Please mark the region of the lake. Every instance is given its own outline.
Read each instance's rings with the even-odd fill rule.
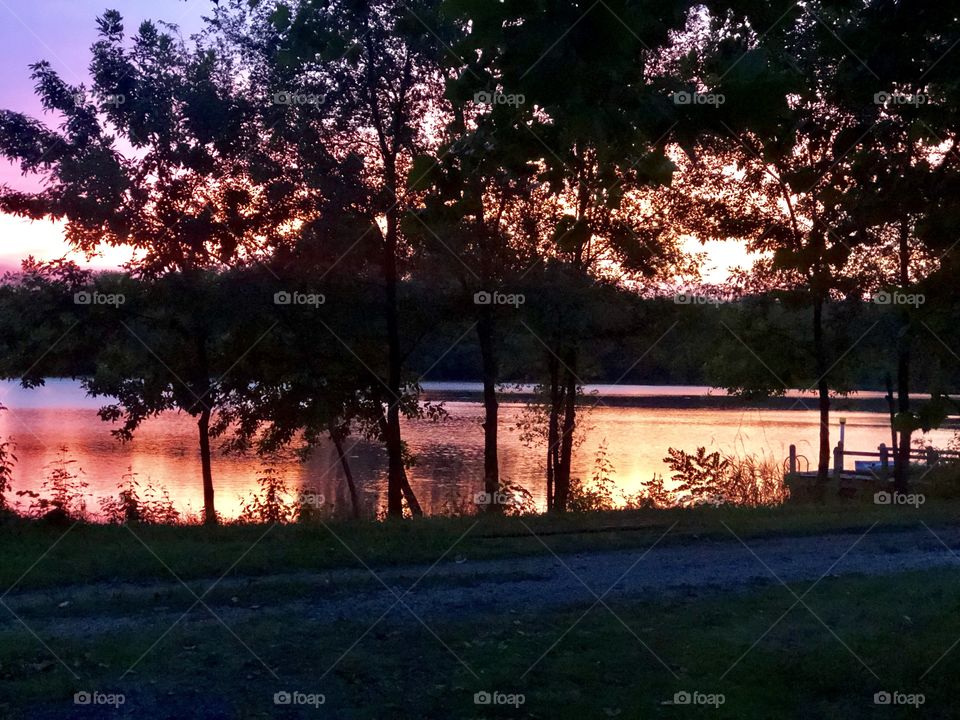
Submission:
[[[587,387],[584,439],[575,456],[574,476],[590,478],[599,446],[605,444],[618,486],[630,494],[657,473],[669,480],[663,459],[671,446],[692,452],[699,446],[740,455],[765,455],[782,463],[792,442],[815,465],[818,427],[815,397],[795,392],[769,403],[750,405],[705,387],[601,386]],[[124,475],[135,473],[138,481],[166,488],[181,512],[198,513],[203,507],[195,423],[190,417],[172,412],[145,422],[132,442],[122,444],[111,436],[110,427],[95,415],[100,402],[86,397],[76,382],[56,380],[39,389],[25,390],[14,383],[0,383],[0,400],[10,411],[0,414],[0,436],[14,439],[18,460],[12,490],[37,490],[62,447],[80,470],[92,496],[87,505],[94,510],[100,497],[114,494]],[[467,505],[482,485],[483,466],[480,385],[472,383],[424,383],[425,398],[443,402],[449,417],[442,422],[406,421],[404,435],[418,461],[409,472],[410,481],[427,513],[439,513]],[[506,390],[501,405],[500,463],[502,477],[526,486],[542,507],[545,501],[544,448],[524,446],[515,427],[522,417],[527,396],[524,387]],[[874,450],[882,442],[890,443],[890,431],[881,393],[866,392],[838,401],[839,410],[833,414],[831,444],[837,443],[839,418],[846,418],[846,444],[849,449]],[[333,447],[324,445],[304,464],[289,456],[271,463],[293,491],[309,486],[345,510],[349,502]],[[255,457],[215,454],[213,466],[217,508],[225,517],[236,517],[242,498],[255,490],[262,461]],[[380,446],[357,437],[347,440],[351,464],[362,494],[365,512],[371,515],[386,502],[386,457]],[[926,442],[942,447],[953,437],[952,429],[931,432]]]

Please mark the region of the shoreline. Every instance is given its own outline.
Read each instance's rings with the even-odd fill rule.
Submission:
[[[674,390],[685,390],[686,386],[619,386],[624,391],[618,394],[592,389],[611,386],[595,386],[587,385],[582,400],[582,404],[622,408],[745,410],[818,410],[816,396],[796,393],[762,399],[749,399],[727,394],[722,390],[704,393],[678,392],[659,394],[652,390],[659,387]],[[482,388],[479,383],[425,383],[421,400],[482,403]],[[831,412],[866,412],[887,414],[889,410],[885,395],[876,391],[864,391],[831,398]],[[502,403],[522,403],[535,399],[537,395],[525,386],[519,389],[515,386],[499,393]],[[948,418],[943,428],[960,427],[960,416]],[[916,402],[923,402],[927,395],[918,395],[911,398]]]

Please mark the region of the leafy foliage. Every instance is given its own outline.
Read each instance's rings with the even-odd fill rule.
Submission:
[[[265,524],[286,523],[292,521],[298,512],[297,507],[284,481],[273,467],[264,467],[257,479],[260,491],[243,501],[237,522],[243,524],[250,523]]]
[[[137,525],[141,524],[162,525],[176,525],[181,523],[182,519],[166,489],[157,487],[149,483],[143,489],[136,478],[137,474],[131,471],[123,476],[122,482],[117,487],[117,496],[99,499],[100,515],[104,522],[115,524]]]
[[[69,458],[67,446],[60,446],[56,459],[46,466],[47,474],[38,493],[30,490],[19,490],[16,496],[29,498],[30,502],[26,510],[27,515],[37,518],[46,518],[56,522],[79,521],[87,518],[87,491],[89,484],[82,479],[83,471],[77,465],[77,460]]]
[[[719,452],[707,453],[705,447],[699,447],[693,455],[671,447],[665,461],[673,474],[671,479],[678,485],[670,491],[678,504],[684,506],[706,504],[716,505],[727,504],[754,506],[783,504],[787,496],[782,470],[777,463],[765,458],[748,457],[741,459],[723,455]],[[662,481],[649,489],[658,496],[658,501],[662,502]]]
[[[617,487],[613,477],[615,469],[609,457],[605,438],[597,450],[593,475],[589,483],[583,483],[579,478],[572,478],[568,508],[575,512],[586,512],[615,509],[616,505],[615,494]]]
[[[0,512],[4,511],[8,509],[8,501],[6,495],[10,490],[13,472],[18,459],[14,453],[15,449],[15,445],[10,440],[0,441]],[[6,410],[5,406],[0,405],[0,413]]]

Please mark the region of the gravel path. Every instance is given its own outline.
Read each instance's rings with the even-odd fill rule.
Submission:
[[[268,611],[321,620],[374,621],[386,612],[413,613],[426,620],[498,612],[532,612],[628,599],[657,600],[678,595],[703,594],[765,584],[801,581],[812,583],[824,577],[857,574],[876,575],[937,567],[960,567],[960,526],[898,531],[877,530],[809,536],[755,538],[742,542],[731,533],[729,540],[702,539],[680,544],[660,543],[642,550],[559,555],[548,554],[510,559],[475,561],[457,556],[456,551],[435,566],[407,566],[373,570],[364,568],[222,580],[206,602],[228,623]],[[3,600],[14,611],[28,613],[32,620],[56,635],[90,635],[136,625],[144,621],[172,622],[184,612],[178,602],[157,606],[157,593],[187,593],[173,577],[169,583],[81,585],[47,591],[13,592]],[[206,609],[198,605],[184,622],[216,622]],[[110,610],[108,599],[123,595],[126,611]],[[189,583],[201,595],[213,580]],[[138,598],[145,600],[142,610],[136,608]],[[5,617],[0,626],[16,622]],[[291,586],[289,593],[276,589]]]
[[[469,587],[420,585],[404,595],[412,583],[392,583],[392,572],[376,573],[394,592],[375,581],[380,590],[353,594],[348,612],[341,607],[315,606],[313,614],[344,618],[383,612],[384,602],[393,606],[398,594],[409,609],[424,617],[492,611],[533,611],[625,599],[656,600],[673,595],[725,591],[761,584],[801,581],[813,582],[823,577],[856,574],[877,575],[944,566],[960,567],[960,527],[891,532],[873,531],[812,536],[753,539],[742,542],[732,535],[729,541],[704,540],[684,545],[659,545],[645,550],[538,556],[507,560],[474,562],[417,569],[424,584],[439,577],[470,576],[478,583]],[[512,579],[518,572],[526,577]]]

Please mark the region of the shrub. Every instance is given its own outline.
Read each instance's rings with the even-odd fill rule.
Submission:
[[[137,474],[131,471],[124,475],[122,481],[118,486],[118,493],[116,497],[102,498],[99,503],[101,515],[105,522],[115,524],[133,524],[176,525],[181,523],[181,516],[165,488],[157,488],[149,482],[141,492],[139,483],[136,479]]]
[[[86,500],[88,483],[80,479],[84,472],[77,465],[77,460],[69,459],[67,446],[61,446],[57,458],[46,466],[48,473],[46,478],[42,484],[40,493],[27,490],[17,492],[17,496],[31,498],[26,514],[32,517],[68,520],[81,520],[86,518],[87,512]]]
[[[6,494],[11,489],[12,473],[17,460],[16,456],[13,454],[14,446],[10,441],[0,442],[0,511],[4,511],[8,509]]]
[[[611,510],[615,508],[617,503],[614,498],[614,494],[617,490],[616,484],[612,477],[614,470],[613,464],[609,459],[606,440],[602,440],[595,459],[594,472],[590,482],[585,484],[577,478],[571,478],[568,500],[568,509],[575,512],[585,512]]]
[[[719,452],[707,453],[704,447],[699,447],[694,455],[674,448],[668,449],[668,457],[664,459],[673,473],[672,480],[679,485],[672,491],[678,505],[723,504],[754,506],[782,504],[787,496],[782,470],[779,464],[765,457],[738,458],[731,456],[722,456]]]
[[[241,510],[236,522],[243,524],[259,524],[290,523],[298,514],[298,510],[302,510],[303,503],[299,504],[291,498],[289,491],[284,481],[272,467],[264,467],[257,479],[260,488],[258,493],[252,495],[246,499],[241,498]]]
[[[141,502],[137,492],[137,483],[131,479],[118,484],[118,496],[101,498],[99,502],[101,516],[106,523],[113,524],[138,524],[142,521],[141,512]]]
[[[677,505],[675,494],[666,488],[662,475],[654,475],[653,479],[642,483],[643,489],[633,495],[625,496],[625,505],[627,509],[665,509]]]
[[[532,514],[536,514],[538,510],[536,502],[532,494],[523,486],[513,481],[501,479],[500,486],[500,493],[505,494],[511,497],[512,501],[504,506],[503,510],[503,514],[509,516],[519,516]]]
[[[324,495],[315,488],[305,487],[300,493],[298,498],[294,501],[293,510],[293,516],[295,521],[299,523],[309,523],[319,521],[323,516],[323,508],[327,507],[327,503]]]

